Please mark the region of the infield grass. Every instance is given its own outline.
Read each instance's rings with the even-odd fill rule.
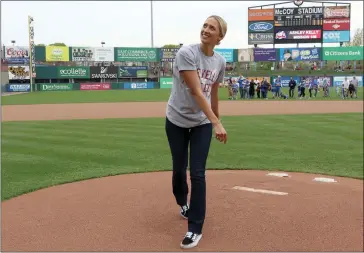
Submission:
[[[151,119],[122,119],[22,122],[2,122],[2,200],[42,188],[58,184],[91,178],[127,173],[171,170],[171,159],[165,134],[163,117]],[[223,121],[229,135],[228,143],[224,145],[213,140],[208,161],[208,168],[225,169],[256,169],[306,172],[357,178],[363,179],[363,115],[359,113],[333,114],[254,116],[223,117]]]
[[[97,91],[57,91],[37,92],[27,93],[9,96],[5,96],[1,97],[2,105],[40,104],[52,104],[75,103],[84,103],[129,102],[151,102],[160,101],[167,102],[170,94],[170,89],[153,89],[149,90],[119,90]],[[337,96],[333,87],[331,89],[329,98],[322,98],[323,92],[319,92],[317,97],[311,100],[341,100],[341,98]],[[220,100],[228,100],[228,92],[226,88],[219,88],[219,96]],[[357,100],[363,100],[363,88],[360,87]],[[282,91],[288,95],[288,88],[284,87]],[[269,91],[268,98],[272,98],[272,93]],[[306,88],[306,99],[309,93]],[[297,96],[297,88],[295,91],[295,96]],[[296,101],[296,99],[289,99],[292,101]]]

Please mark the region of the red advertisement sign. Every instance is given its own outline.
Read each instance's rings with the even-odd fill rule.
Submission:
[[[350,10],[349,6],[326,6],[324,10],[324,17],[325,19],[330,18],[349,18],[350,16]]]
[[[289,31],[282,31],[275,34],[275,39],[291,39],[295,40],[306,39],[320,39],[321,37],[321,30],[293,30]]]
[[[340,19],[324,19],[323,22],[323,30],[329,30],[327,31],[334,30],[340,31],[345,30],[350,30],[350,19],[348,18],[344,18]]]
[[[111,88],[111,84],[109,83],[81,83],[80,86],[80,90],[110,90]]]

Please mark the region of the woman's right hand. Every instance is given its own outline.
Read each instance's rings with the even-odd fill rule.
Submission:
[[[221,122],[219,121],[218,123],[214,125],[215,135],[216,139],[225,144],[226,144],[227,140],[227,133],[223,126]]]

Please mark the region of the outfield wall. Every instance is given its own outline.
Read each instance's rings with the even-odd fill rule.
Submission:
[[[87,82],[65,83],[37,83],[33,85],[33,90],[38,91],[64,91],[79,90],[83,91],[98,90],[138,90],[142,89],[146,90],[151,89],[167,89],[172,87],[172,77],[161,77],[159,82]],[[348,77],[349,82],[353,77],[351,76],[293,76],[297,83],[301,82],[301,78],[309,79],[311,83],[315,77],[321,79],[325,77],[328,81],[329,86],[333,87],[337,86],[341,84],[345,77]],[[5,92],[30,92],[30,84],[5,84]],[[282,84],[283,87],[288,87],[288,84],[291,77],[289,76],[281,76]],[[359,82],[359,86],[362,87],[363,85],[363,76],[356,76]],[[265,77],[270,79],[270,83],[273,84],[275,79],[278,76]],[[249,77],[249,79],[257,79],[261,81],[264,77]],[[238,78],[237,76],[232,78]]]

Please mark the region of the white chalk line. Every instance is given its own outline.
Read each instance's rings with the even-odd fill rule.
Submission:
[[[269,194],[274,195],[278,195],[282,196],[287,195],[289,194],[285,192],[272,191],[268,190],[260,189],[251,188],[238,186],[235,186],[231,189],[246,191],[258,193]]]

